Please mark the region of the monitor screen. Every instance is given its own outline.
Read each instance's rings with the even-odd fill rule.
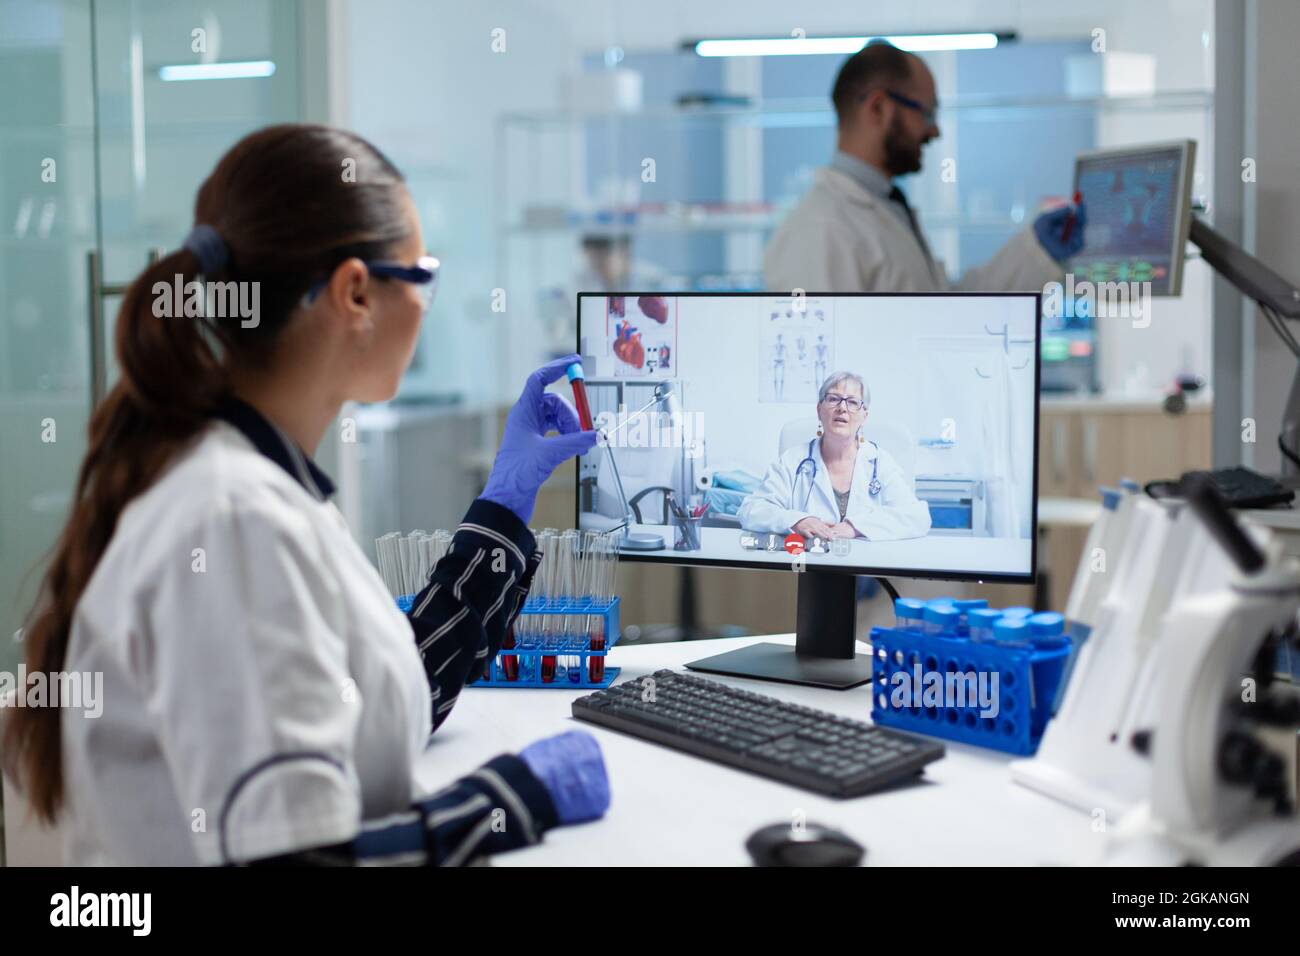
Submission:
[[[1043,323],[1041,352],[1042,358],[1041,389],[1045,392],[1099,391],[1098,370],[1098,334],[1097,324],[1084,299],[1063,299],[1059,310],[1047,309]]]
[[[1076,281],[1086,280],[1094,284],[1124,282],[1150,283],[1149,295],[1180,295],[1184,253],[1190,220],[1190,192],[1195,149],[1193,140],[1139,147],[1100,151],[1079,156],[1076,162],[1075,187],[1085,205],[1087,215],[1083,250],[1071,260],[1071,271]]]
[[[1034,574],[1040,297],[1037,293],[788,295],[760,293],[628,294],[578,296],[578,334],[592,416],[605,438],[579,461],[578,527],[608,531],[623,526],[622,553],[631,559],[713,565],[839,570],[853,573],[1028,582]]]

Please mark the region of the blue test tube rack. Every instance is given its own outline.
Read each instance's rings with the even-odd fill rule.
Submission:
[[[1060,685],[1073,649],[1071,639],[1062,637],[1038,646],[1027,642],[1016,645],[976,640],[955,633],[927,634],[918,630],[876,627],[870,632],[873,652],[873,723],[1019,755],[1034,755],[1056,704]],[[997,673],[997,716],[983,716],[979,700],[967,701],[965,706],[945,706],[946,693],[937,706],[926,706],[923,694],[927,674],[938,673],[946,691],[948,674],[987,674],[986,687],[991,688],[991,675]],[[895,707],[894,689],[905,685],[914,695],[907,701],[912,705]],[[918,665],[923,685],[915,688]],[[894,675],[906,674],[906,682]]]
[[[572,615],[578,617],[600,617],[603,621],[603,632],[606,637],[604,650],[591,650],[587,634],[573,635],[561,643],[535,646],[521,646],[502,650],[489,664],[487,673],[483,679],[474,682],[469,686],[480,687],[571,689],[600,689],[610,686],[620,673],[620,668],[606,666],[601,681],[590,681],[590,658],[604,657],[620,638],[620,599],[615,597],[607,601],[594,601],[590,598],[571,599],[527,600],[520,610],[519,617],[542,615]],[[546,681],[542,679],[544,657],[556,658],[553,680]],[[511,656],[517,658],[516,678],[511,680],[502,659]]]
[[[607,644],[603,650],[590,650],[587,635],[575,636],[560,644],[504,649],[490,663],[485,677],[468,685],[478,687],[520,687],[566,689],[602,689],[610,686],[620,672],[620,667],[606,667],[601,681],[590,681],[589,658],[604,657],[620,638],[619,597],[607,601],[594,601],[589,598],[573,599],[527,600],[519,612],[520,617],[528,615],[571,615],[602,617]],[[556,657],[557,662],[553,680],[542,680],[542,657]],[[506,656],[514,656],[519,660],[515,679],[510,679],[502,661]],[[398,609],[407,614],[413,605],[414,595],[405,595],[395,598]],[[559,667],[559,659],[578,663],[564,668]]]

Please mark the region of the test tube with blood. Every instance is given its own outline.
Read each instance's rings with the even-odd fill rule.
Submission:
[[[1081,192],[1076,190],[1073,196],[1073,208],[1067,213],[1067,217],[1063,226],[1061,240],[1063,242],[1068,241],[1077,220],[1077,210],[1082,201],[1082,196]]]
[[[502,644],[502,653],[500,658],[503,675],[507,681],[517,681],[519,676],[519,659],[517,654],[504,654],[505,651],[516,647],[515,625],[513,622],[508,628]]]
[[[591,589],[593,598],[598,604],[606,604],[613,596],[612,568],[617,546],[615,533],[595,535],[592,541],[593,556]],[[607,637],[605,631],[605,617],[593,614],[589,619],[589,647],[591,651],[607,650]],[[589,680],[594,684],[603,681],[605,670],[605,655],[592,655],[588,661]]]
[[[578,414],[582,429],[588,431],[593,430],[594,426],[585,386],[585,373],[580,362],[574,362],[568,366],[566,373],[572,388],[575,408]]]

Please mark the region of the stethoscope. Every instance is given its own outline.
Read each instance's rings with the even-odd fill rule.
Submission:
[[[808,483],[802,510],[806,511],[817,473],[817,464],[813,454],[813,449],[817,438],[809,441],[807,454],[799,463],[796,469],[795,484],[796,489],[801,476],[807,475]],[[872,462],[872,475],[868,485],[868,492],[871,497],[878,497],[883,489],[878,477],[879,447],[877,443],[871,442],[876,452]],[[792,502],[797,492],[792,488]]]

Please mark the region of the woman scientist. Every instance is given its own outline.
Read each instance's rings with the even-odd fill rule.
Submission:
[[[426,255],[416,212],[400,174],[382,154],[358,136],[321,126],[283,125],[252,133],[226,153],[198,192],[194,228],[182,247],[137,277],[123,301],[115,332],[121,379],[94,412],[72,507],[24,635],[29,670],[103,674],[102,713],[97,719],[69,708],[23,708],[10,711],[3,754],[40,817],[64,822],[69,862],[119,864],[290,862],[462,863],[479,855],[536,842],[549,827],[601,816],[610,800],[599,748],[587,734],[563,734],[496,758],[435,795],[419,793],[412,767],[466,685],[496,652],[526,593],[539,560],[528,525],[538,486],[559,463],[595,444],[562,398],[545,392],[569,358],[535,372],[509,415],[492,475],[408,615],[401,614],[329,499],[334,486],[309,457],[346,401],[380,402],[395,395],[435,288],[438,263]],[[212,289],[224,285],[255,310],[222,308]]]
[[[892,540],[925,536],[932,524],[927,504],[917,499],[910,481],[890,454],[862,437],[861,428],[868,414],[870,394],[862,377],[848,371],[831,374],[819,388],[817,437],[789,449],[769,467],[762,486],[743,502],[738,514],[742,527],[755,531],[782,533],[792,531],[808,538],[832,539],[862,537],[872,540]]]

